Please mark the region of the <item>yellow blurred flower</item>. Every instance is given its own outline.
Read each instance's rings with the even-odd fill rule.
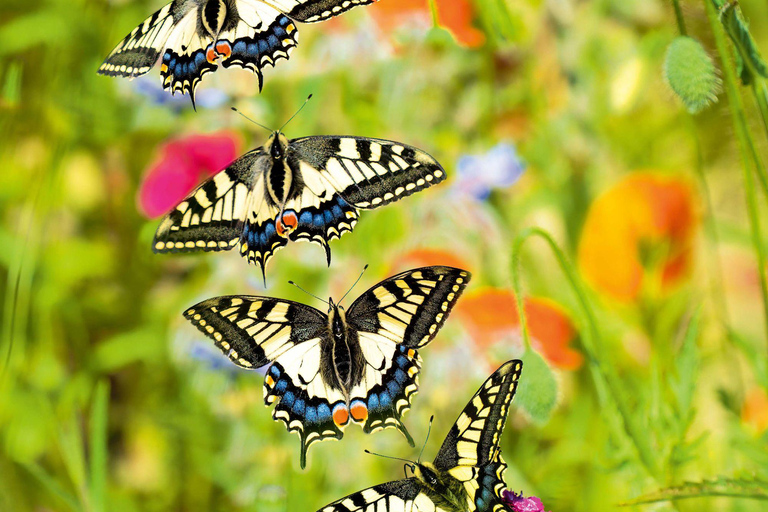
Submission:
[[[642,289],[645,277],[650,273],[659,280],[663,290],[682,280],[689,272],[691,264],[692,240],[698,223],[694,195],[688,183],[680,178],[664,177],[648,172],[638,172],[626,177],[603,193],[591,206],[583,230],[578,251],[578,264],[585,278],[598,290],[618,300],[629,302],[637,298]]]

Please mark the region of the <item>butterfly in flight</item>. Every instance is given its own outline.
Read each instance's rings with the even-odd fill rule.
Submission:
[[[498,512],[511,510],[503,503],[501,492],[507,487],[502,476],[507,466],[501,457],[499,443],[503,432],[510,404],[514,396],[522,369],[522,360],[512,360],[503,365],[487,379],[466,406],[449,432],[433,464],[407,461],[406,466],[413,472],[412,477],[375,486],[353,494],[324,507],[318,512]]]
[[[274,253],[291,241],[306,240],[320,245],[325,249],[328,266],[331,258],[329,241],[353,230],[361,209],[373,209],[398,200],[445,180],[445,171],[435,159],[417,148],[389,140],[340,136],[314,136],[289,140],[279,130],[272,133],[266,144],[240,157],[228,167],[204,182],[162,220],[154,237],[153,250],[157,253],[230,250],[237,247],[242,256],[260,268],[266,283],[266,265]]]
[[[312,23],[326,20],[359,5],[371,4],[376,0],[174,0],[153,14],[123,39],[103,62],[98,71],[102,75],[127,77],[131,78],[145,74],[160,60],[163,87],[172,92],[189,93],[194,107],[195,88],[205,74],[216,70],[219,64],[225,67],[235,66],[250,70],[257,75],[260,91],[263,84],[262,69],[267,65],[274,65],[280,59],[288,59],[291,51],[298,44],[298,33],[295,22]]]
[[[212,298],[189,308],[184,315],[238,366],[251,370],[268,364],[264,384],[264,404],[275,405],[272,418],[284,422],[289,432],[297,432],[301,441],[300,467],[305,467],[308,447],[313,443],[327,439],[341,439],[347,424],[358,423],[367,434],[386,427],[398,429],[413,447],[413,441],[401,420],[418,390],[418,375],[422,361],[417,351],[432,341],[471,278],[468,272],[453,267],[433,266],[406,271],[382,281],[361,295],[347,310],[330,300],[328,314],[301,303],[258,296],[228,296]]]

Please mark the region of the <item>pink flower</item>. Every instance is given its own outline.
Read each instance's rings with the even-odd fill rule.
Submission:
[[[544,507],[541,501],[538,497],[524,497],[522,492],[519,494],[506,490],[502,492],[502,500],[513,512],[545,512]]]
[[[160,148],[159,155],[143,177],[138,196],[139,209],[146,217],[155,218],[165,214],[178,204],[203,181],[224,168],[239,155],[240,139],[236,134],[229,132],[221,132],[211,135],[191,135],[168,141]]]

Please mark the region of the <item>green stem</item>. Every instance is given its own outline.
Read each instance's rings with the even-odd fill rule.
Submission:
[[[768,138],[768,92],[764,80],[760,79],[756,79],[752,86],[752,90],[756,100],[765,132]],[[757,167],[757,174],[767,200],[768,198],[768,173],[753,146],[752,150],[755,156],[756,162],[760,161]]]
[[[683,15],[679,0],[672,0],[672,2],[675,14],[678,30],[681,36],[687,36],[687,32]]]
[[[597,322],[584,290],[575,270],[550,234],[543,229],[534,227],[524,230],[514,239],[512,257],[512,278],[524,341],[527,347],[530,346],[530,337],[523,305],[519,267],[519,260],[522,246],[526,240],[534,236],[542,238],[548,243],[556,258],[560,267],[577,298],[583,318],[587,325],[587,329],[583,337],[583,346],[598,388],[605,388],[619,412],[625,433],[629,436],[636,449],[642,463],[646,469],[656,480],[660,482],[660,474],[657,462],[646,431],[636,420],[636,416],[625,399],[626,394],[622,388],[620,379],[611,364],[600,359],[607,353],[603,345],[601,336],[596,326]]]
[[[748,127],[744,105],[738,87],[738,78],[727,47],[725,32],[718,18],[716,0],[704,0],[705,6],[717,49],[721,60],[726,90],[729,100],[731,114],[741,153],[748,213],[750,221],[751,235],[757,260],[760,280],[763,304],[763,313],[766,331],[766,338],[768,338],[768,282],[766,278],[766,257],[762,241],[757,199],[752,173],[749,163],[751,161],[758,173],[763,168]]]

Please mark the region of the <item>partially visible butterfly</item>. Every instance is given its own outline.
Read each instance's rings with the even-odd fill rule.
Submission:
[[[414,473],[412,477],[375,486],[348,496],[322,508],[319,512],[496,512],[511,510],[503,503],[501,494],[506,486],[502,476],[507,466],[501,457],[499,445],[511,402],[514,396],[522,369],[522,360],[512,360],[503,365],[489,377],[469,402],[450,431],[433,463],[410,462],[405,465]]]
[[[272,255],[290,241],[307,240],[323,246],[330,266],[329,241],[353,230],[361,209],[371,209],[391,203],[444,180],[445,171],[434,158],[417,148],[392,141],[360,137],[316,136],[289,140],[279,131],[275,131],[264,146],[247,153],[201,185],[163,219],[156,233],[153,246],[154,252],[223,251],[238,247],[241,255],[260,267],[266,281],[266,265]]]
[[[258,76],[260,91],[263,83],[262,68],[276,63],[279,59],[288,59],[291,51],[298,44],[298,33],[295,22],[313,23],[326,20],[359,5],[370,4],[376,0],[175,0],[156,12],[124,38],[108,56],[98,70],[99,74],[132,78],[147,73],[162,56],[161,73],[164,88],[173,92],[190,93],[193,104],[195,88],[205,73],[215,71],[219,63],[225,67],[237,66],[251,71]]]
[[[306,305],[290,301],[254,296],[228,296],[209,299],[189,308],[184,315],[237,365],[249,369],[270,365],[266,372],[263,396],[267,405],[274,404],[273,417],[284,422],[290,432],[297,432],[301,440],[301,467],[305,467],[307,449],[311,444],[328,438],[341,439],[345,427],[351,422],[359,423],[366,433],[390,427],[398,429],[413,447],[413,440],[400,420],[417,391],[421,358],[416,351],[432,341],[471,278],[468,272],[453,267],[434,266],[409,270],[384,280],[364,293],[346,310],[329,299],[328,314]]]

